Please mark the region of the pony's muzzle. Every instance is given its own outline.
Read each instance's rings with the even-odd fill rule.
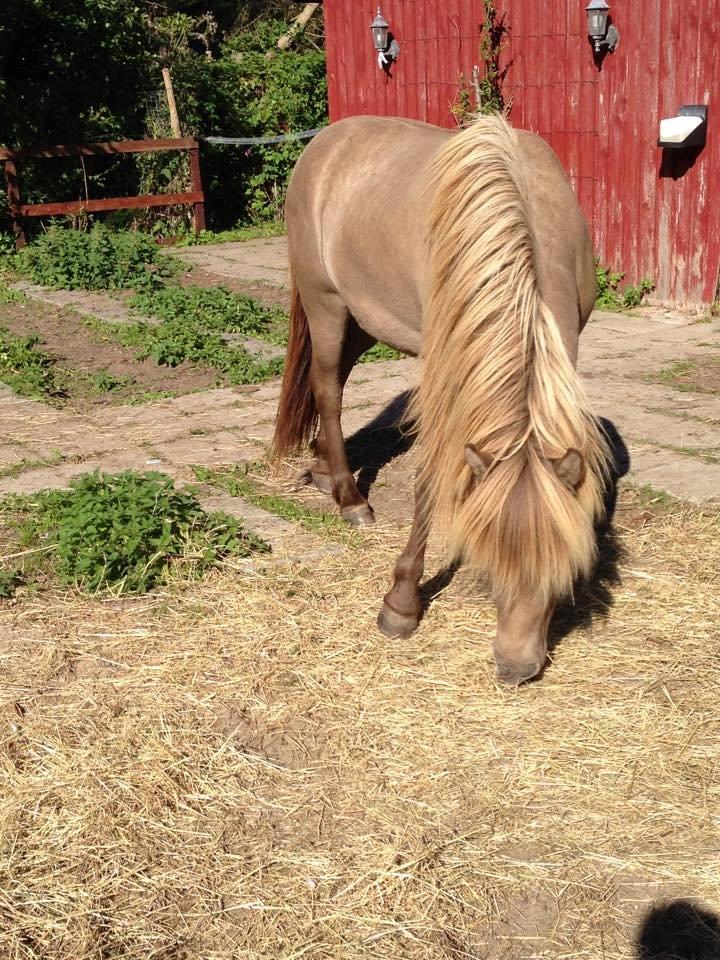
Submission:
[[[544,663],[536,660],[523,663],[514,663],[496,655],[496,679],[501,683],[512,686],[519,686],[520,684],[528,681],[539,674],[543,668]]]

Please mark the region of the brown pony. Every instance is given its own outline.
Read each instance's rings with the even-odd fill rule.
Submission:
[[[452,554],[488,571],[499,616],[494,648],[499,679],[515,685],[536,675],[544,666],[549,621],[557,599],[571,592],[575,579],[590,572],[596,556],[595,520],[600,514],[608,454],[602,431],[591,413],[575,369],[578,338],[595,301],[595,270],[586,224],[560,164],[549,146],[534,134],[513,130],[502,117],[482,117],[464,131],[452,133],[414,121],[365,117],[333,124],[313,141],[298,162],[288,189],[286,212],[293,290],[290,341],[274,440],[276,456],[301,446],[314,435],[312,477],[317,487],[333,495],[344,518],[355,524],[373,522],[372,510],[358,490],[348,464],[340,422],[342,395],[347,376],[361,353],[378,340],[423,359],[421,381],[410,407],[421,447],[414,520],[409,542],[396,564],[392,588],[385,597],[378,624],[385,635],[407,637],[417,626],[422,613],[419,587],[428,532],[435,517],[447,525]]]

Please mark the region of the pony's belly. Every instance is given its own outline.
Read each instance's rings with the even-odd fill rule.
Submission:
[[[375,339],[405,353],[413,355],[419,354],[421,346],[421,313],[419,307],[395,303],[390,309],[385,303],[377,300],[373,302],[364,301],[355,305],[349,304],[350,309],[359,326]]]

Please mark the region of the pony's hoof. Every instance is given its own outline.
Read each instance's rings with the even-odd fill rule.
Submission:
[[[381,633],[390,638],[394,638],[398,637],[402,639],[408,638],[417,628],[419,622],[417,617],[402,615],[394,611],[384,603],[377,620],[377,626]]]
[[[351,525],[357,527],[362,527],[375,523],[375,518],[372,509],[366,504],[361,504],[348,507],[341,509],[341,515],[343,519]]]
[[[496,657],[496,678],[498,682],[511,686],[517,686],[530,680],[541,672],[543,664],[536,662],[521,664],[512,663]]]
[[[296,475],[291,488],[293,492],[298,491],[313,483],[313,477],[311,472],[308,468],[300,472]]]
[[[332,481],[329,474],[315,472],[311,472],[311,481],[317,490],[325,494],[332,495]]]

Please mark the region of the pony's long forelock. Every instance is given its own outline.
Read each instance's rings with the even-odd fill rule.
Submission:
[[[423,331],[423,373],[409,413],[417,424],[421,450],[420,482],[428,494],[429,515],[448,524],[452,553],[489,572],[496,593],[510,597],[526,589],[548,599],[570,593],[574,580],[590,572],[596,557],[595,519],[602,512],[602,493],[608,455],[603,434],[589,407],[553,314],[543,300],[538,286],[526,188],[514,131],[501,116],[484,117],[450,139],[436,159],[428,230],[430,286]],[[575,496],[559,482],[548,461],[562,457],[570,447],[581,451],[588,471]],[[474,485],[463,453],[468,443],[493,456],[495,462],[481,483]]]

